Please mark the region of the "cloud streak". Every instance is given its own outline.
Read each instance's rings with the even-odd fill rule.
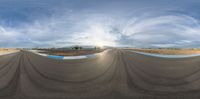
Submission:
[[[123,33],[123,36],[121,42],[138,47],[197,47],[199,46],[197,42],[199,42],[198,36],[199,38],[200,34],[200,30],[199,21],[192,17],[186,15],[180,14],[173,14],[171,15],[165,15],[151,16],[139,18],[137,17],[130,20],[128,24],[124,29],[122,35]]]

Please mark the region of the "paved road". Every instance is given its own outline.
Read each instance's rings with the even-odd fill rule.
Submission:
[[[51,59],[31,53],[32,52],[22,51],[17,53],[1,56],[0,57],[0,99],[195,99],[200,99],[200,57],[187,58],[179,59],[169,59],[146,56],[132,52],[127,51],[123,50],[114,49],[105,52],[101,55],[95,58],[90,59],[72,60],[59,60]]]

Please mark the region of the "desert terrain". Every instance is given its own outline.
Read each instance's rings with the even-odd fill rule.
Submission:
[[[12,48],[0,48],[0,55],[2,55],[12,53],[19,51],[18,49]]]

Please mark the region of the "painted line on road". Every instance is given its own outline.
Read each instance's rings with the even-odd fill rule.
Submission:
[[[57,59],[68,60],[80,59],[93,58],[97,57],[97,56],[102,54],[104,52],[106,51],[104,51],[100,53],[86,55],[76,56],[62,56],[54,55],[42,54],[38,52],[40,51],[34,50],[29,50],[30,52],[43,56],[53,59]]]
[[[96,54],[83,55],[79,56],[60,56],[54,55],[50,55],[46,56],[49,58],[58,59],[68,60],[75,59],[80,59],[93,58],[97,57],[99,54],[102,54],[100,53],[98,53]]]
[[[58,59],[64,59],[64,56],[61,56],[51,55],[46,56],[49,58]]]
[[[167,55],[155,54],[142,52],[130,50],[126,50],[128,51],[140,54],[148,56],[158,57],[165,58],[187,58],[200,56],[200,54],[196,54],[186,55]]]

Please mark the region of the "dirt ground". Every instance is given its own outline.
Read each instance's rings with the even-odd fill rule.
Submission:
[[[44,51],[40,53],[50,54],[48,55],[54,55],[67,56],[74,56],[85,55],[98,53],[104,51],[102,50],[72,50],[58,51],[54,50],[56,51]]]
[[[14,49],[10,48],[0,48],[0,55],[11,53],[18,51],[19,50],[12,48]]]
[[[185,55],[196,54],[200,54],[200,49],[132,49],[132,50],[144,52],[151,53],[159,54],[170,55]]]

